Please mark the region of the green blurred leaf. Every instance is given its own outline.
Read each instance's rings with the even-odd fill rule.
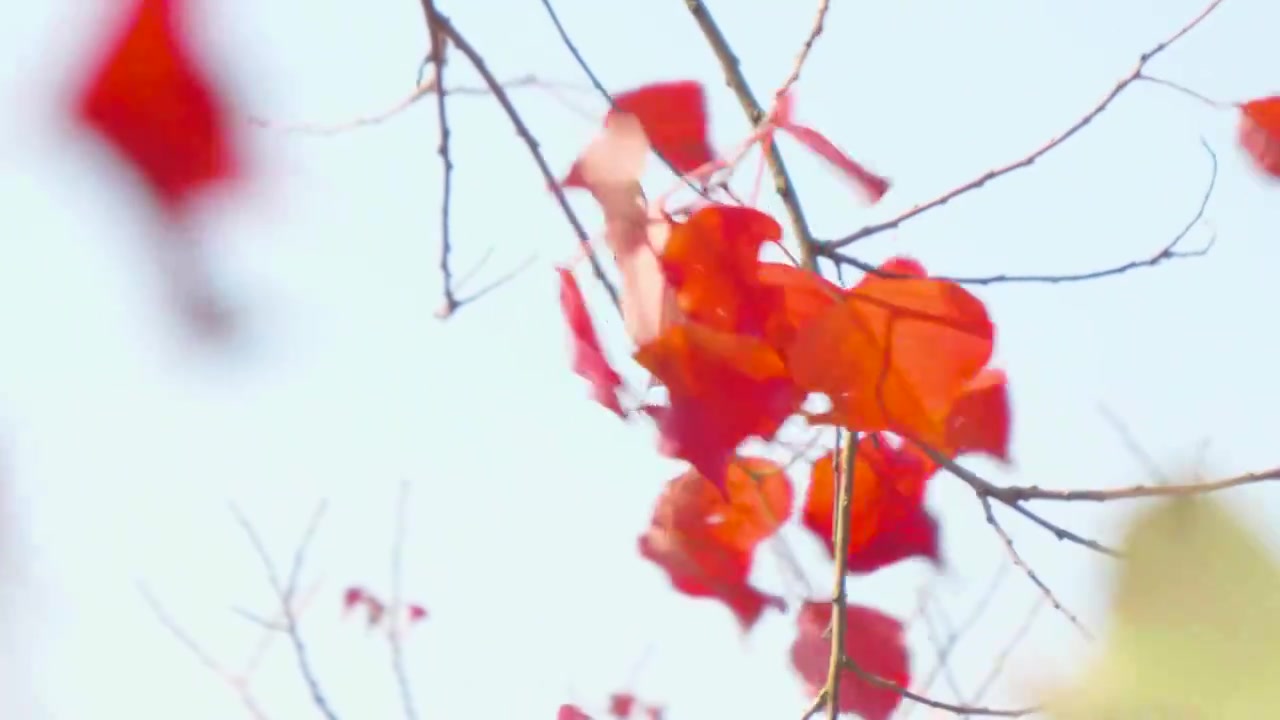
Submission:
[[[1125,543],[1125,555],[1115,588],[1110,628],[1102,654],[1074,686],[1056,691],[1045,703],[1048,714],[1056,720],[1116,720],[1157,719],[1252,720],[1280,716],[1280,568],[1264,546],[1221,501],[1204,498],[1163,500],[1134,521]]]

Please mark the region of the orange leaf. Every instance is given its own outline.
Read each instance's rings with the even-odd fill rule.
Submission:
[[[1272,96],[1244,103],[1241,107],[1242,112],[1239,127],[1239,142],[1260,169],[1275,178],[1280,178],[1280,96]]]
[[[857,431],[889,430],[940,448],[946,446],[946,419],[954,402],[992,355],[995,331],[981,301],[952,281],[925,277],[891,278],[868,274],[859,284],[845,293],[844,300],[800,328],[786,355],[794,380],[803,390],[825,393],[832,402],[832,411],[820,421],[837,422]],[[914,262],[899,259],[885,264],[884,269],[899,274],[919,268]]]
[[[819,132],[809,127],[795,123],[792,118],[793,108],[793,97],[789,94],[779,99],[779,107],[774,120],[777,128],[787,133],[817,154],[824,160],[839,170],[860,190],[865,194],[871,203],[879,201],[891,186],[888,180],[871,172],[854,160]]]
[[[872,434],[861,437],[856,453],[847,566],[849,572],[864,574],[912,557],[924,557],[936,562],[938,557],[937,523],[923,506],[926,484],[936,468],[913,447],[893,446],[884,435]],[[833,453],[828,453],[813,464],[802,519],[803,524],[833,553],[833,515],[836,493]]]
[[[661,257],[665,276],[675,289],[678,303],[687,318],[720,330],[761,335],[770,309],[769,298],[762,297],[763,287],[758,279],[759,253],[763,243],[780,241],[782,229],[772,217],[751,208],[711,204],[700,209],[685,222],[674,225]]]
[[[761,458],[740,458],[730,465],[723,493],[705,477],[692,469],[670,481],[657,501],[649,529],[639,540],[640,555],[664,568],[676,590],[690,596],[716,598],[730,608],[744,631],[749,630],[768,606],[784,608],[781,599],[760,593],[747,582],[756,545],[777,530],[790,514],[792,495],[791,481],[776,464]]]
[[[775,348],[785,348],[794,338],[798,329],[838,303],[843,296],[843,289],[819,275],[790,265],[762,261],[757,268],[757,278],[762,286],[780,291],[781,295],[767,329],[769,341]]]
[[[752,435],[770,440],[787,418],[797,411],[804,397],[791,381],[780,356],[762,340],[718,331],[697,325],[685,324],[670,327],[662,336],[638,349],[634,358],[666,386],[669,394],[669,406],[649,406],[645,408],[658,424],[664,454],[686,460],[718,486],[724,483],[727,463],[741,442]]]
[[[619,416],[625,418],[626,414],[621,406],[618,395],[623,385],[621,377],[612,367],[604,354],[590,317],[583,294],[571,271],[563,267],[557,267],[560,280],[560,301],[563,314],[570,328],[572,344],[572,368],[574,372],[588,381],[592,389],[592,397],[599,403]]]
[[[199,189],[236,176],[238,165],[226,107],[201,66],[195,60],[184,36],[183,3],[178,0],[136,0],[122,19],[120,27],[77,99],[77,118],[115,147],[142,175],[159,205],[166,211],[181,212]]]
[[[901,622],[874,609],[860,606],[847,606],[844,611],[846,622],[844,654],[863,671],[904,688],[910,685],[910,665]],[[811,695],[816,697],[826,683],[831,641],[823,636],[830,623],[832,607],[829,603],[807,602],[801,609],[797,619],[797,634],[791,648],[791,661]],[[840,679],[838,708],[843,713],[854,713],[865,720],[888,720],[903,699],[901,693],[894,688],[880,686],[854,672],[843,672]]]

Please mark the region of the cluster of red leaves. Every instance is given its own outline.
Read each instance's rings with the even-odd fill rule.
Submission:
[[[1246,102],[1241,105],[1241,116],[1239,126],[1239,143],[1263,172],[1275,178],[1280,178],[1280,95]]]
[[[995,329],[981,301],[953,281],[930,277],[917,261],[895,257],[848,289],[788,264],[761,260],[764,245],[781,242],[782,229],[771,216],[751,208],[710,202],[680,221],[646,204],[638,181],[651,148],[688,174],[716,161],[708,145],[703,93],[695,83],[666,83],[623,94],[600,133],[574,165],[565,183],[589,190],[604,210],[605,238],[623,278],[622,309],[636,362],[667,390],[666,403],[624,408],[619,396],[624,383],[602,348],[571,270],[560,268],[561,298],[573,341],[573,370],[591,383],[594,398],[617,415],[641,411],[657,423],[662,453],[689,462],[689,469],[666,484],[639,544],[640,554],[666,571],[674,588],[687,596],[715,598],[731,610],[745,633],[768,608],[786,609],[782,599],[762,592],[748,583],[755,548],[791,518],[794,488],[784,468],[769,460],[738,454],[748,438],[771,440],[787,420],[797,417],[862,433],[854,470],[853,533],[846,554],[850,573],[867,573],[913,556],[938,560],[938,525],[923,506],[928,482],[937,469],[921,445],[950,457],[977,451],[1007,461],[1010,419],[1005,374],[990,367]],[[868,608],[848,607],[852,658],[867,671],[904,686],[910,681],[901,623]],[[782,98],[757,138],[771,143],[773,130],[785,131],[834,164],[875,202],[889,187],[812,129],[793,123],[790,98]],[[824,683],[829,645],[821,636],[829,619],[830,605],[807,602],[801,610],[792,663],[815,691]],[[803,508],[803,524],[831,549],[836,486],[833,456],[816,461]],[[901,695],[858,676],[849,676],[842,697],[843,708],[873,720],[888,717]],[[830,400],[829,411],[804,413],[803,402],[815,393]]]
[[[364,588],[359,586],[353,586],[346,589],[343,596],[343,611],[345,615],[357,608],[363,609],[366,615],[368,627],[373,628],[380,624],[386,616],[388,609],[386,603]],[[421,604],[406,604],[403,609],[408,625],[413,625],[427,617],[427,612]]]
[[[635,718],[642,717],[646,720],[661,720],[664,716],[664,710],[663,706],[641,703],[636,696],[628,692],[621,692],[611,695],[609,700],[608,717],[620,720],[630,720]],[[593,720],[591,716],[575,704],[564,704],[558,709],[557,720]]]

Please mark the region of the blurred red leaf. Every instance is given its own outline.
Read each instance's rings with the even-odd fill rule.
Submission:
[[[732,611],[744,632],[752,628],[766,607],[784,608],[783,600],[762,593],[748,584],[753,553],[759,543],[774,533],[789,517],[793,500],[790,479],[777,464],[763,458],[737,458],[728,471],[723,492],[694,470],[688,471],[670,481],[657,501],[649,528],[639,541],[640,554],[664,569],[678,592],[694,597],[717,598]]]
[[[408,617],[410,624],[418,622],[426,618],[427,612],[424,607],[418,604],[410,604],[407,608]]]
[[[864,432],[888,430],[938,448],[947,448],[948,419],[953,406],[990,359],[994,345],[994,328],[982,302],[953,281],[926,277],[918,263],[901,257],[883,264],[882,270],[895,276],[866,275],[856,286],[842,293],[844,298],[799,328],[785,355],[795,383],[807,391],[825,393],[832,402],[832,411],[814,417],[814,422],[831,422]]]
[[[909,656],[904,642],[904,630],[901,622],[874,609],[858,606],[847,606],[845,610],[846,626],[844,653],[860,670],[905,688],[910,684]],[[801,609],[797,619],[797,634],[791,648],[791,662],[811,695],[816,697],[826,683],[830,653],[831,641],[823,636],[830,623],[833,606],[824,602],[807,602]],[[865,720],[888,720],[903,698],[896,689],[878,685],[852,671],[845,671],[840,675],[838,709],[845,713],[855,713]]]
[[[649,147],[643,131],[634,117],[622,114],[593,140],[575,167],[577,184],[588,189],[601,207],[605,225],[604,239],[617,264],[621,278],[620,304],[627,333],[635,343],[642,344],[654,338],[675,319],[678,313],[673,292],[666,282],[659,259],[667,241],[669,223],[658,207],[647,207],[639,182]]]
[[[796,123],[793,118],[794,103],[792,94],[788,94],[778,99],[779,105],[774,117],[774,123],[778,130],[786,132],[840,171],[849,179],[865,194],[871,203],[879,201],[891,186],[888,180],[871,172],[854,160],[820,133],[809,127]]]
[[[1280,95],[1250,101],[1243,104],[1239,126],[1239,142],[1255,163],[1259,169],[1273,177],[1280,178]]]
[[[81,121],[115,147],[143,176],[160,207],[173,214],[184,209],[188,200],[205,186],[237,176],[238,164],[225,103],[187,46],[181,0],[137,0],[127,9],[104,55],[99,59],[77,99],[75,111]]]
[[[588,381],[591,386],[593,399],[619,416],[625,418],[626,414],[619,401],[619,392],[623,386],[622,378],[611,366],[601,346],[586,305],[585,298],[571,271],[563,267],[558,267],[560,282],[560,301],[563,314],[570,328],[572,344],[572,368],[574,372]]]
[[[675,81],[652,84],[613,96],[614,106],[606,116],[604,123],[607,128],[623,115],[630,115],[638,121],[652,149],[667,160],[678,172],[686,174],[712,161],[716,155],[709,143],[705,93],[700,83],[693,81]],[[570,170],[562,184],[566,187],[587,187],[580,159]]]
[[[715,484],[722,484],[728,462],[742,441],[749,437],[772,438],[783,422],[799,408],[804,396],[794,385],[778,353],[760,339],[718,331],[694,324],[680,324],[667,329],[660,337],[636,350],[635,359],[666,386],[669,396],[669,405],[644,407],[659,426],[661,451],[670,456],[686,460]]]
[[[367,593],[363,588],[356,586],[352,586],[345,591],[343,601],[344,613],[349,611],[359,604],[363,603],[367,597]]]
[[[590,716],[575,705],[569,704],[564,704],[558,709],[557,720],[593,720]]]
[[[856,452],[847,568],[850,573],[868,573],[908,558],[921,556],[937,562],[938,557],[937,523],[923,506],[927,481],[937,468],[913,447],[892,445],[888,438],[878,433],[861,437]],[[802,523],[833,554],[833,524],[836,490],[833,453],[828,453],[812,464],[811,479],[804,505]]]
[[[629,693],[617,693],[610,696],[609,707],[609,712],[611,716],[624,720],[630,717],[636,704],[636,700],[635,696]]]

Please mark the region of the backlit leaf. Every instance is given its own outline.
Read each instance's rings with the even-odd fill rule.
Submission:
[[[572,368],[574,372],[588,381],[591,386],[593,399],[622,418],[626,416],[619,399],[619,393],[623,386],[622,378],[612,367],[604,353],[595,330],[582,293],[571,270],[560,266],[557,270],[560,281],[560,301],[563,314],[569,326],[572,345]]]
[[[872,608],[852,605],[845,607],[846,629],[843,654],[866,673],[903,687],[910,685],[909,658],[904,640],[904,629],[901,622]],[[830,625],[832,606],[825,602],[806,602],[797,617],[797,633],[790,652],[793,667],[804,683],[810,696],[816,696],[826,684],[831,642],[824,634]],[[851,670],[840,673],[838,708],[845,713],[855,713],[865,720],[888,720],[902,700],[902,695],[892,687],[885,687],[874,683]]]
[[[1241,107],[1241,115],[1238,134],[1240,143],[1260,170],[1273,177],[1280,178],[1280,96],[1273,96],[1244,103]]]
[[[912,557],[923,557],[935,562],[938,558],[938,525],[923,505],[927,482],[936,469],[914,446],[894,444],[884,435],[872,434],[860,438],[855,460],[849,544],[847,550],[847,568],[850,573],[867,573]],[[801,522],[834,555],[834,514],[836,491],[833,453],[828,453],[813,463]]]

